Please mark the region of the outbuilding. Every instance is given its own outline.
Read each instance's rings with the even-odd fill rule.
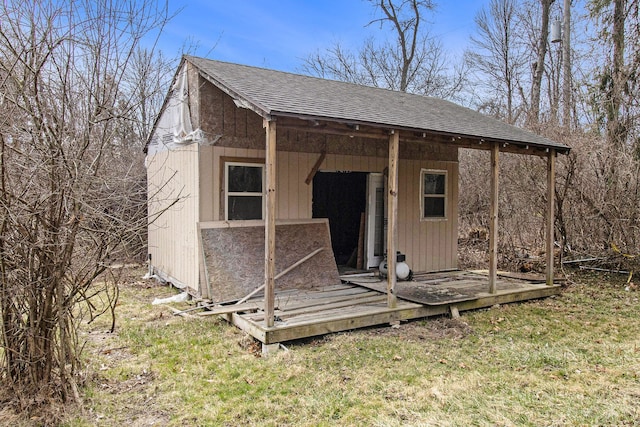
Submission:
[[[154,273],[177,286],[220,307],[211,312],[227,314],[227,318],[266,344],[315,334],[493,304],[550,295],[559,292],[553,281],[553,203],[556,155],[569,153],[568,147],[445,100],[184,55],[146,147],[150,222],[148,233],[149,262]],[[497,250],[499,159],[502,152],[536,156],[547,163],[548,201],[546,227],[547,279],[528,290],[508,284],[501,290],[497,266]],[[487,275],[470,277],[457,270],[458,206],[458,152],[461,147],[491,151],[490,258]],[[362,275],[346,284],[340,278],[344,265],[361,272],[376,271],[386,253],[403,255],[387,257],[388,270],[394,272],[399,261],[405,259],[417,281],[399,283],[396,274],[390,274],[383,280]],[[283,295],[290,301],[303,293],[308,301],[322,294],[341,319],[332,321],[328,311],[306,309],[301,302],[286,311]],[[458,287],[438,288],[437,304],[428,304],[428,298],[402,296],[433,291],[455,276]],[[305,313],[304,327],[294,328],[293,311]],[[351,316],[345,308],[358,304],[368,307],[363,313]],[[462,282],[473,282],[476,292],[463,291]],[[363,286],[366,297],[350,290]]]

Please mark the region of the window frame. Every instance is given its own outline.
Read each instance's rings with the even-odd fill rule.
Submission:
[[[260,196],[262,209],[260,218],[253,220],[264,220],[265,214],[265,199],[266,193],[265,189],[266,179],[266,168],[264,160],[244,159],[225,159],[223,162],[224,195],[224,217],[225,221],[244,221],[237,219],[229,219],[229,197],[253,197]],[[262,192],[229,192],[229,170],[230,166],[255,167],[261,168],[262,172]]]
[[[420,192],[419,196],[420,198],[420,221],[444,221],[448,220],[449,211],[448,206],[449,199],[448,176],[448,171],[440,169],[428,169],[422,168],[420,174],[420,186],[419,184]],[[444,177],[444,192],[441,194],[425,194],[424,179],[425,175],[439,175]],[[425,198],[442,199],[444,200],[444,212],[442,216],[425,216]]]

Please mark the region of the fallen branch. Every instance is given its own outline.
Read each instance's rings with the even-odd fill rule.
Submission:
[[[188,314],[173,307],[169,306],[166,306],[174,313],[172,314],[187,318],[196,318],[195,316]]]
[[[572,260],[568,260],[562,261],[562,264],[565,265],[573,264],[577,263],[588,262],[599,261],[604,259],[602,258],[596,257],[593,257],[589,258],[580,259]]]
[[[619,270],[615,270],[602,268],[594,267],[583,266],[579,266],[579,269],[584,270],[590,270],[602,272],[612,273],[625,274],[629,274],[629,271]]]

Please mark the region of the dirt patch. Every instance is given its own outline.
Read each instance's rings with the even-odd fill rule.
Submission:
[[[473,330],[464,320],[441,317],[439,318],[433,318],[426,320],[403,323],[397,326],[388,327],[390,326],[371,328],[362,332],[368,335],[382,335],[392,337],[397,337],[412,341],[447,339],[461,339],[473,333]]]
[[[154,372],[143,368],[143,371],[124,380],[103,380],[99,382],[98,387],[113,394],[118,394],[123,392],[138,391],[144,391],[156,377]]]
[[[461,319],[453,319],[446,317],[433,317],[426,320],[420,320],[405,322],[395,326],[379,326],[312,337],[295,340],[284,345],[315,347],[322,347],[342,335],[348,335],[355,338],[360,334],[367,336],[375,336],[400,338],[405,341],[418,341],[450,339],[462,339],[474,333],[474,329]],[[246,335],[238,341],[238,345],[244,350],[258,357],[261,357],[261,343],[250,336]]]

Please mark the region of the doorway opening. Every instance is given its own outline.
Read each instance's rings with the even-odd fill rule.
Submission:
[[[317,172],[313,180],[312,218],[328,218],[332,243],[332,247],[338,266],[347,266],[355,268],[360,236],[360,225],[367,206],[367,179],[368,173],[362,172]]]

